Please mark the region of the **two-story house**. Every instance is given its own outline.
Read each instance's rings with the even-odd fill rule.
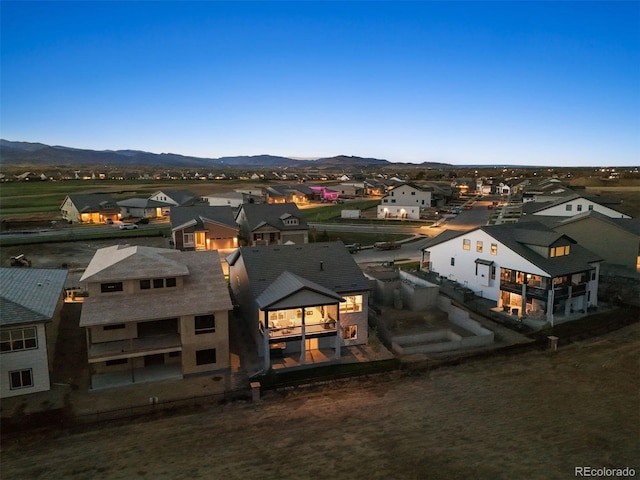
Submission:
[[[61,311],[64,300],[64,286],[68,270],[58,269],[16,268],[0,268],[0,398],[10,397],[50,390],[50,368],[52,364]]]
[[[172,240],[176,249],[183,250],[220,250],[238,247],[238,227],[235,221],[233,210],[230,206],[220,206],[198,205],[185,207],[171,207],[171,218]]]
[[[97,250],[80,280],[85,285],[89,295],[84,302],[79,325],[86,330],[88,361],[90,366],[92,388],[97,388],[163,379],[223,370],[229,367],[228,313],[232,306],[217,251],[184,251],[129,245],[117,245]]]
[[[577,193],[569,193],[553,201],[536,202],[527,202],[523,204],[523,215],[570,217],[585,212],[594,211],[612,218],[631,218],[630,216],[616,210],[599,202],[597,198],[581,195]]]
[[[271,368],[271,354],[290,355],[299,355],[299,364],[305,364],[307,353],[311,350],[329,349],[335,351],[335,357],[339,358],[342,346],[366,344],[368,339],[368,319],[367,312],[370,284],[342,242],[329,242],[295,245],[275,245],[263,247],[241,247],[228,257],[230,285],[236,301],[240,306],[243,319],[255,341],[259,356],[264,359],[264,370]]]
[[[448,230],[428,242],[423,252],[421,269],[436,272],[441,276],[464,285],[482,297],[495,301],[498,307],[515,315],[541,319],[553,323],[555,316],[565,316],[574,311],[585,311],[598,303],[598,281],[601,258],[578,244],[570,237],[557,232],[537,222],[529,222],[482,226],[464,232]]]
[[[116,222],[120,217],[120,208],[116,202],[110,194],[97,193],[91,194],[71,194],[66,196],[60,208],[62,218],[70,223],[104,223],[109,219]]]
[[[431,206],[432,201],[433,187],[426,187],[411,183],[406,183],[398,186],[389,191],[387,195],[382,198],[380,204],[377,208],[377,218],[385,218],[420,219],[420,210]]]
[[[295,203],[285,203],[283,204],[243,204],[236,215],[235,220],[239,227],[239,236],[246,245],[266,245],[292,243],[300,244],[308,243],[308,226]]]

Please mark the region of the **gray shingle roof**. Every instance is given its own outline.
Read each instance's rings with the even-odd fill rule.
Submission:
[[[118,323],[135,322],[152,319],[178,317],[182,315],[197,315],[218,311],[229,310],[233,308],[217,251],[191,251],[187,252],[165,249],[155,249],[154,256],[144,257],[145,263],[160,262],[154,268],[154,277],[172,277],[176,264],[188,273],[183,279],[183,288],[178,290],[169,288],[153,289],[137,295],[101,295],[89,297],[84,301],[80,322],[81,327]],[[127,270],[131,270],[130,275],[122,278],[141,278],[135,270],[137,265],[135,255],[120,260],[121,271],[126,274]],[[167,265],[163,262],[168,259],[175,265]]]
[[[117,202],[117,205],[121,207],[140,208],[156,208],[168,205],[166,203],[153,200],[146,198],[131,198],[123,200]]]
[[[584,219],[591,218],[613,225],[632,234],[640,236],[640,218],[613,218],[592,210],[575,215],[572,217],[562,217],[556,222],[556,226],[560,226],[580,221]]]
[[[130,279],[142,279],[167,276],[184,276],[189,274],[189,268],[169,253],[177,251],[168,249],[129,245],[115,245],[97,250],[81,278],[80,281],[99,282],[120,281]]]
[[[330,290],[310,280],[303,278],[288,271],[284,271],[279,277],[264,290],[256,300],[260,308],[264,309],[298,293],[305,291],[319,295],[310,295],[307,303],[298,301],[295,306],[303,307],[319,304],[318,296],[325,297],[324,302],[328,301],[339,302],[343,300],[341,296]]]
[[[152,197],[161,192],[173,200],[180,205],[184,205],[198,199],[198,196],[191,192],[187,190],[181,189],[168,189],[155,192]]]
[[[305,230],[309,228],[307,223],[302,217],[297,205],[293,203],[284,203],[280,204],[244,204],[240,209],[245,212],[250,232],[266,224],[268,224],[282,231],[293,230]],[[283,221],[283,215],[290,214],[299,219],[299,225],[285,225]]]
[[[174,230],[189,223],[193,223],[198,228],[203,229],[205,220],[207,222],[220,224],[234,229],[238,229],[233,211],[230,206],[220,206],[198,205],[197,206],[179,207],[171,207],[171,225]]]
[[[100,193],[94,193],[92,194],[72,194],[68,195],[78,211],[81,213],[91,213],[109,211],[120,211],[117,203],[110,194]]]
[[[249,277],[254,298],[258,298],[283,272],[287,271],[339,294],[369,290],[370,284],[342,242],[321,242],[317,243],[290,245],[276,245],[253,247],[241,247],[233,254],[228,257],[227,261],[233,265],[241,255]]]
[[[15,325],[24,323],[48,321],[52,319],[57,305],[62,293],[67,275],[67,270],[59,269],[15,268],[0,268],[0,326]]]

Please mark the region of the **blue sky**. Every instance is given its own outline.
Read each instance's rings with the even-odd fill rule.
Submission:
[[[7,139],[93,149],[132,149],[208,157],[267,154],[300,157],[318,157],[342,154],[382,158],[395,162],[437,161],[458,164],[599,165],[640,165],[640,2],[308,2],[15,2],[1,1],[1,137]]]

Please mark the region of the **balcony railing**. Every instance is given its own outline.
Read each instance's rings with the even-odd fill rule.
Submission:
[[[288,339],[300,338],[302,335],[302,326],[292,321],[287,325],[283,326],[278,324],[278,326],[269,328],[269,336],[270,342],[276,342]],[[328,336],[333,336],[337,334],[337,329],[335,320],[330,320],[325,322],[309,323],[305,323],[305,337],[310,338]],[[261,322],[259,326],[262,333],[264,334],[264,328]]]
[[[177,351],[181,351],[181,340],[179,334],[168,334],[161,335],[99,343],[90,345],[88,353],[88,358],[90,362],[95,362],[118,358],[134,357],[136,353],[147,354],[157,351],[167,351],[172,350]]]

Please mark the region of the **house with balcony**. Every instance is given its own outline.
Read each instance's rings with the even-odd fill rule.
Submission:
[[[120,217],[120,208],[117,203],[110,194],[97,193],[91,194],[71,194],[66,196],[60,208],[62,218],[69,223],[104,223],[108,220],[117,221]]]
[[[229,281],[236,303],[240,305],[242,317],[255,342],[259,356],[264,359],[264,371],[270,370],[273,356],[294,356],[300,366],[306,363],[308,353],[313,350],[330,350],[335,358],[340,358],[342,347],[366,344],[368,339],[368,317],[367,312],[370,284],[342,242],[327,242],[296,245],[273,245],[262,247],[241,247],[226,258],[229,265]]]
[[[432,200],[433,188],[429,186],[422,186],[411,183],[404,183],[390,190],[387,195],[382,198],[380,203],[377,208],[377,217],[391,219],[395,218],[400,219],[420,219],[420,210],[431,206]]]
[[[0,399],[50,390],[50,371],[53,360],[61,311],[64,301],[64,286],[67,276],[67,270],[59,269],[15,268],[0,268]]]
[[[470,289],[477,295],[494,301],[498,310],[520,318],[525,317],[552,323],[575,312],[585,312],[598,304],[598,282],[601,257],[578,244],[574,239],[537,222],[481,226],[468,231],[446,231],[428,242],[423,251],[421,269],[437,273],[441,277],[454,281]]]
[[[230,206],[219,206],[198,205],[185,207],[171,207],[171,222],[172,242],[176,249],[183,250],[219,250],[235,248],[238,246],[238,227],[235,221],[233,210]]]
[[[292,243],[301,244],[308,243],[308,225],[295,203],[271,204],[243,204],[236,215],[235,220],[239,228],[239,236],[243,243],[249,245],[267,245]]]
[[[97,250],[80,280],[89,293],[83,304],[79,327],[85,328],[92,389],[223,371],[229,368],[228,312],[233,308],[217,251],[184,251],[129,245],[116,245]]]

